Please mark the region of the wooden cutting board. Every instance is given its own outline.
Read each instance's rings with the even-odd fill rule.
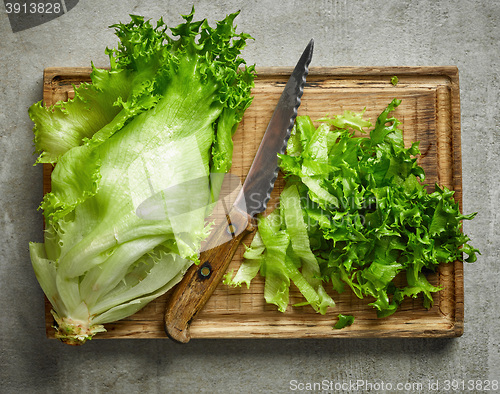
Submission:
[[[323,316],[316,313],[309,307],[292,307],[303,298],[294,286],[290,289],[290,305],[286,313],[278,313],[275,306],[266,304],[263,297],[264,281],[258,276],[250,287],[232,288],[220,284],[191,327],[192,338],[316,338],[343,337],[454,337],[463,334],[464,310],[463,263],[456,263],[440,266],[438,271],[429,277],[430,283],[444,287],[442,291],[434,295],[435,305],[429,310],[422,308],[422,298],[405,300],[398,311],[388,318],[377,319],[375,310],[367,304],[373,300],[368,298],[361,300],[348,291],[340,295],[331,293],[338,306]],[[365,114],[374,124],[377,116],[393,98],[403,99],[394,114],[402,122],[405,144],[409,145],[414,141],[420,141],[421,156],[417,159],[426,172],[426,183],[430,185],[439,184],[455,190],[455,197],[462,210],[462,197],[459,82],[457,67],[447,67],[311,68],[298,115],[309,115],[315,120],[327,114],[336,115],[346,110],[359,111],[366,107]],[[232,173],[244,180],[278,99],[291,72],[290,68],[262,68],[257,70],[258,74],[253,91],[254,101],[247,111],[235,135]],[[107,332],[98,334],[95,338],[166,338],[163,328],[163,312],[167,293],[134,315],[120,321],[105,325]],[[44,74],[44,100],[46,105],[74,97],[73,86],[90,79],[90,68],[47,68]],[[341,330],[332,329],[339,313],[354,315],[356,320],[352,326]],[[50,304],[46,300],[46,328],[48,337],[54,338],[53,318],[50,313]],[[241,244],[228,270],[237,269],[241,262],[244,249]],[[51,165],[44,165],[44,192],[50,191]],[[284,184],[281,176],[277,182],[269,207],[273,207]],[[395,87],[391,82],[391,76],[397,76],[399,81]]]

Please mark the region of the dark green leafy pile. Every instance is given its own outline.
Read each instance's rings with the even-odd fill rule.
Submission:
[[[226,282],[235,285],[250,281],[259,270],[265,274],[277,262],[268,258],[271,253],[275,254],[277,234],[288,234],[290,242],[282,244],[281,261],[293,261],[297,270],[304,273],[305,255],[316,258],[319,275],[323,282],[330,282],[339,294],[348,286],[360,298],[367,296],[375,298],[371,304],[376,310],[379,317],[388,316],[395,312],[405,297],[416,297],[423,293],[423,305],[429,309],[433,303],[432,293],[441,290],[429,283],[425,273],[436,269],[439,264],[462,260],[463,253],[467,254],[467,262],[476,261],[476,250],[467,243],[470,239],[460,231],[462,219],[472,219],[476,214],[462,215],[453,197],[454,192],[436,185],[434,192],[429,193],[420,181],[424,181],[424,170],[417,165],[415,156],[419,154],[418,143],[414,143],[408,148],[404,147],[402,130],[398,129],[400,122],[389,115],[401,102],[394,99],[378,118],[369,138],[355,136],[354,132],[372,125],[361,116],[348,111],[336,117],[321,119],[319,127],[315,127],[309,116],[298,117],[288,144],[287,154],[281,156],[281,168],[286,176],[287,184],[280,200],[280,207],[261,221],[259,229],[268,228],[267,223],[273,215],[283,218],[274,228],[274,237],[259,238],[260,245],[251,245],[245,257],[253,255],[252,260],[246,261],[234,279],[227,278]],[[307,232],[307,239],[300,241],[301,247],[309,251],[298,253],[293,240],[298,226],[286,218],[297,208],[291,208],[290,198],[300,205],[302,216],[300,221]],[[400,273],[405,273],[406,285],[396,286],[394,279]],[[255,267],[250,278],[245,267],[253,262]],[[285,281],[273,285],[277,289],[290,279],[296,283],[290,274]],[[299,287],[308,302],[314,298]],[[255,259],[256,251],[260,252],[259,259]]]

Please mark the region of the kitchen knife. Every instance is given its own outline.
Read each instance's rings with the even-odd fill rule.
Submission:
[[[176,342],[187,343],[190,339],[189,327],[192,321],[205,304],[221,280],[242,239],[256,229],[255,215],[265,210],[278,175],[278,153],[284,153],[299,107],[313,51],[313,40],[311,40],[305,49],[286,85],[273,114],[244,183],[226,217],[226,221],[215,228],[207,239],[208,246],[200,255],[200,265],[191,265],[181,281],[172,291],[167,301],[164,319],[165,333]]]

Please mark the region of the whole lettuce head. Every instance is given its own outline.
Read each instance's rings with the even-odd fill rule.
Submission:
[[[139,16],[132,16],[129,23],[112,25],[119,40],[118,48],[106,51],[110,59],[110,69],[93,68],[91,82],[75,88],[75,99],[46,108],[39,101],[28,110],[34,123],[35,145],[39,155],[37,163],[56,163],[51,180],[51,192],[46,194],[41,205],[45,219],[44,243],[30,243],[30,255],[37,278],[53,308],[52,312],[57,323],[57,337],[69,344],[81,344],[103,329],[103,324],[121,319],[134,313],[175,285],[193,262],[197,262],[201,242],[207,235],[205,220],[211,202],[218,196],[221,178],[213,175],[226,173],[231,167],[233,133],[252,99],[250,94],[255,74],[253,66],[247,67],[240,54],[250,36],[236,33],[234,23],[237,13],[229,15],[212,29],[206,21],[193,21],[194,9],[178,27],[168,29],[161,18],[154,26]],[[153,201],[156,214],[144,210],[144,201]]]

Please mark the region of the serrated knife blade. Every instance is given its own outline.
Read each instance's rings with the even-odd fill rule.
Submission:
[[[284,154],[287,144],[300,104],[313,52],[314,42],[312,38],[301,56],[284,89],[268,125],[263,138],[242,188],[233,205],[240,210],[245,212],[252,217],[265,210],[278,175],[278,153]]]
[[[242,239],[256,229],[255,215],[265,210],[278,175],[278,153],[284,153],[300,105],[313,50],[313,40],[311,40],[304,51],[289,79],[279,100],[247,176],[240,191],[225,218],[225,222],[215,226],[207,240],[207,245],[200,254],[200,264],[191,266],[185,274],[181,281],[172,291],[167,299],[164,318],[164,328],[167,336],[179,343],[187,343],[190,339],[190,324],[206,303],[221,280]]]

